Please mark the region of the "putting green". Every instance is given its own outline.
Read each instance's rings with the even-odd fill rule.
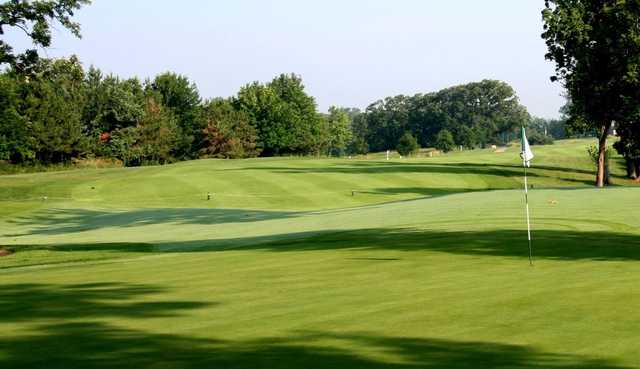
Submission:
[[[434,157],[385,161],[380,155],[355,159],[300,159],[204,160],[163,167],[74,171],[0,177],[0,243],[18,252],[0,259],[0,363],[6,368],[214,368],[640,368],[637,352],[640,329],[640,231],[639,190],[623,179],[619,163],[613,168],[614,182],[623,186],[599,190],[591,188],[590,164],[584,157],[585,140],[573,140],[534,150],[537,158],[531,171],[535,266],[529,268],[517,147],[500,154],[485,150]]]

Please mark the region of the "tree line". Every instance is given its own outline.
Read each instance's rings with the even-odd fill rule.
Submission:
[[[195,84],[184,76],[168,72],[142,82],[135,78],[123,79],[113,75],[106,75],[92,66],[86,72],[76,57],[56,60],[40,59],[32,68],[35,73],[24,75],[12,69],[0,74],[0,159],[16,163],[38,162],[45,164],[65,162],[75,158],[91,156],[119,159],[126,165],[158,164],[205,157],[228,158],[280,155],[321,155],[344,152],[350,139],[349,120],[346,112],[333,107],[328,114],[319,114],[313,98],[305,93],[300,76],[282,74],[266,84],[254,83],[244,86],[235,97],[202,100]]]
[[[14,163],[36,163],[49,164],[67,162],[75,158],[96,157],[118,159],[128,166],[167,163],[198,158],[239,158],[282,155],[345,155],[397,149],[403,135],[410,135],[422,147],[434,146],[446,151],[459,147],[472,148],[505,143],[517,137],[518,128],[524,125],[548,125],[548,121],[531,118],[518,99],[512,87],[503,82],[489,80],[452,87],[434,93],[388,97],[370,104],[364,112],[354,108],[331,107],[327,113],[319,113],[314,97],[306,93],[301,77],[294,74],[282,74],[267,83],[254,82],[243,86],[237,94],[228,98],[202,99],[195,83],[183,76],[169,71],[142,82],[136,78],[125,78],[103,73],[93,66],[85,70],[76,56],[64,59],[39,59],[31,67],[32,73],[24,74],[12,68],[0,73],[0,159]]]

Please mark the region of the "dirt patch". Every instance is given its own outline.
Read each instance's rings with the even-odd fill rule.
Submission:
[[[12,250],[8,249],[4,249],[0,248],[0,257],[12,255],[15,252]]]

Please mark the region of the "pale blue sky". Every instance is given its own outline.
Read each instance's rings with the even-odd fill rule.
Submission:
[[[363,107],[384,96],[434,91],[449,86],[488,78],[504,80],[513,86],[530,113],[545,117],[556,117],[563,102],[561,87],[548,81],[554,65],[544,60],[545,46],[540,36],[542,29],[540,13],[544,0],[459,0],[455,1],[417,0],[334,0],[314,1],[292,0],[229,0],[225,1],[167,0],[95,0],[93,4],[81,10],[76,17],[82,25],[83,40],[76,40],[61,30],[55,33],[55,43],[46,53],[52,57],[77,54],[86,66],[93,64],[105,71],[127,77],[132,76],[145,77],[169,70],[183,74],[195,81],[203,97],[231,96],[243,85],[254,80],[265,81],[282,72],[301,74],[309,93],[316,97],[320,109],[325,110],[331,105]],[[14,36],[10,35],[14,42],[25,45]]]

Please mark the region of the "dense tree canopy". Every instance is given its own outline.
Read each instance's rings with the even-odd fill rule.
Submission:
[[[200,150],[200,156],[218,158],[240,158],[256,156],[261,152],[257,146],[258,135],[256,129],[250,122],[250,117],[246,112],[235,109],[231,101],[227,99],[215,99],[205,102],[201,110],[200,120],[206,125],[203,131],[203,144]]]
[[[187,159],[195,158],[200,142],[198,137],[204,127],[197,121],[199,108],[201,100],[198,90],[195,84],[189,81],[187,77],[175,74],[176,73],[166,72],[155,77],[153,81],[147,84],[147,93],[153,95],[156,100],[164,106],[170,109],[177,119],[178,128],[181,130],[175,151],[176,158]]]
[[[527,124],[529,120],[529,116],[525,108],[520,104],[513,88],[501,81],[485,80],[484,81],[452,87],[433,93],[416,95],[411,97],[402,95],[387,98],[371,104],[366,111],[366,140],[371,151],[381,151],[394,148],[400,137],[405,131],[410,131],[416,136],[421,146],[434,146],[436,142],[436,135],[445,128],[452,134],[455,144],[470,148],[478,146],[483,147],[489,144],[504,143],[515,138],[517,134],[517,128]]]
[[[265,84],[256,82],[243,86],[235,97],[202,101],[195,84],[183,76],[168,72],[142,83],[136,79],[122,79],[113,75],[106,75],[92,66],[85,72],[77,57],[56,60],[40,59],[32,69],[37,72],[27,77],[13,69],[0,73],[0,117],[0,159],[18,163],[38,161],[46,164],[68,161],[73,158],[102,157],[117,159],[128,165],[143,165],[202,157],[233,158],[280,155],[348,155],[395,149],[404,133],[415,139],[420,146],[433,146],[442,143],[442,132],[446,132],[447,150],[460,146],[471,148],[505,142],[515,137],[517,127],[528,123],[529,116],[520,104],[513,89],[501,81],[483,81],[450,88],[434,93],[389,97],[371,104],[364,112],[351,108],[331,107],[326,115],[319,113],[313,97],[306,93],[301,77],[293,74],[282,74]]]
[[[234,103],[237,109],[247,112],[250,118],[251,124],[257,129],[259,136],[259,145],[264,155],[303,154],[318,153],[325,144],[316,142],[318,135],[322,133],[322,118],[317,111],[315,100],[304,91],[304,86],[300,77],[293,74],[282,74],[266,84],[255,82],[242,87]]]

